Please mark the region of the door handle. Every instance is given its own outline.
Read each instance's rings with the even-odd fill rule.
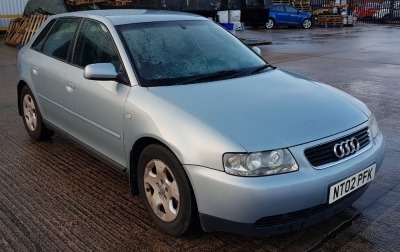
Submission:
[[[73,92],[75,88],[75,84],[71,82],[67,81],[66,84],[66,90],[69,92]]]

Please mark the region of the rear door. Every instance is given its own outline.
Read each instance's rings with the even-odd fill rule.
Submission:
[[[53,20],[45,27],[32,46],[33,52],[30,64],[30,76],[37,94],[37,98],[43,118],[52,124],[63,130],[66,130],[66,116],[64,108],[65,104],[64,96],[65,94],[62,85],[62,81],[65,75],[68,74],[65,70],[68,63],[69,52],[74,35],[81,20],[80,18],[60,18],[57,20]]]

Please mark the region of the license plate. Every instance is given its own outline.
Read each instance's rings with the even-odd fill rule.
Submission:
[[[367,168],[341,181],[331,186],[329,192],[329,204],[330,204],[338,200],[347,195],[366,184],[373,180],[375,175],[376,165],[375,163]]]

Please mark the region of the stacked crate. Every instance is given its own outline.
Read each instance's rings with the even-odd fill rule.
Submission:
[[[10,24],[7,31],[4,39],[5,43],[13,46],[22,45],[22,46],[26,44],[45,20],[50,16],[48,15],[43,15],[33,15],[29,17],[24,17],[11,20]]]
[[[289,4],[297,8],[298,10],[306,12],[311,12],[311,0],[273,0],[273,3],[276,4]]]
[[[88,4],[96,3],[100,3],[109,2],[106,0],[65,0],[65,3],[68,5],[74,6]]]
[[[273,3],[276,4],[290,4],[290,0],[273,0]]]
[[[326,27],[343,27],[343,17],[340,15],[318,15],[318,17],[316,23],[317,26],[328,28]]]
[[[299,10],[305,12],[311,12],[311,1],[309,0],[296,0],[291,4]]]
[[[75,6],[91,4],[104,4],[104,5],[113,7],[114,6],[120,7],[121,6],[132,6],[132,0],[65,0],[65,3],[68,5]]]
[[[132,0],[116,0],[112,1],[108,1],[108,4],[111,6],[132,6]]]

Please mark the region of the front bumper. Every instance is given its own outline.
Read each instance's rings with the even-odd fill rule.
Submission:
[[[295,231],[312,225],[322,221],[342,211],[348,207],[364,193],[368,187],[368,184],[367,184],[343,198],[332,204],[331,205],[327,204],[320,205],[294,212],[261,218],[254,223],[242,223],[231,221],[200,213],[200,219],[203,229],[210,232],[213,231],[221,231],[237,233],[252,236],[266,236],[275,235]]]
[[[383,137],[380,133],[372,142],[372,146],[367,150],[342,162],[323,169],[316,169],[312,167],[304,156],[304,149],[317,143],[316,142],[295,147],[290,149],[300,167],[299,171],[291,173],[261,177],[245,177],[233,176],[217,170],[191,165],[184,165],[191,181],[196,198],[202,227],[206,231],[223,231],[251,235],[259,235],[276,234],[295,230],[313,224],[329,217],[349,206],[360,197],[367,187],[363,187],[335,203],[328,205],[329,187],[339,181],[350,176],[375,163],[378,170],[384,158],[385,144]],[[287,220],[283,216],[295,215],[303,211],[307,212]],[[310,209],[321,209],[314,213]],[[318,142],[328,141],[331,139],[324,139]]]

